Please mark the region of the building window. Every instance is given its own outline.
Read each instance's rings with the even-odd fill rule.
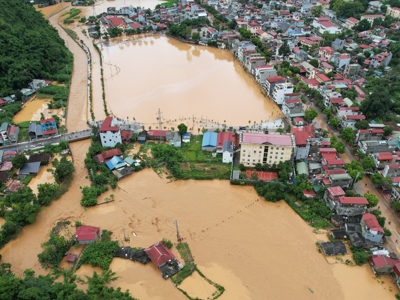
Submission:
[[[259,158],[258,162],[260,163],[261,160]]]
[[[281,160],[283,160],[283,157],[280,157]]]
[[[246,152],[246,149],[243,149],[243,152]]]
[[[111,140],[112,139],[108,140],[111,141]]]

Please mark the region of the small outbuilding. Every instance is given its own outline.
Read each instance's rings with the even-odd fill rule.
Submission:
[[[343,255],[347,254],[347,250],[345,245],[343,242],[339,241],[335,242],[330,242],[322,243],[321,246],[326,256]]]
[[[69,253],[66,258],[67,263],[68,262],[72,262],[73,263],[77,260],[78,256],[75,254]]]
[[[114,156],[112,159],[107,162],[106,163],[107,167],[111,170],[120,168],[126,165],[122,158],[118,156]]]
[[[205,132],[203,135],[202,146],[202,150],[205,151],[212,151],[216,150],[217,144],[218,134],[215,132]]]
[[[144,250],[147,255],[156,266],[156,267],[160,269],[162,273],[162,275],[165,279],[174,275],[183,267],[175,257],[170,250],[159,241],[159,242]]]
[[[87,226],[88,225],[83,225],[78,227],[76,232],[75,235],[75,242],[77,242],[80,244],[90,244],[96,242],[97,242],[98,238],[99,227]]]
[[[169,143],[171,145],[172,145],[176,148],[180,149],[181,147],[181,137],[180,133],[176,131],[176,133],[175,131],[172,139]]]
[[[233,152],[234,154],[233,148],[233,144],[231,141],[227,140],[226,139],[223,143],[222,156],[222,162],[225,163],[231,163],[233,160]]]

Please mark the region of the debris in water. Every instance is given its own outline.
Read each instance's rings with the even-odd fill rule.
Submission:
[[[307,288],[309,289],[311,293],[315,293],[314,292],[311,288]]]
[[[134,232],[133,233],[133,234],[136,238],[137,234]]]
[[[147,197],[146,197],[141,200],[143,200],[147,199]]]

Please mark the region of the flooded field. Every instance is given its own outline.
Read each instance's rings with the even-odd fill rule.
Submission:
[[[118,9],[121,7],[131,6],[138,7],[154,9],[156,5],[161,3],[164,1],[152,0],[116,0],[112,1],[102,0],[98,0],[95,5],[94,12],[97,15],[103,12],[106,12],[108,7],[115,7]],[[93,15],[93,7],[89,7],[91,8],[83,11],[84,15],[88,16]]]
[[[108,204],[86,209],[80,206],[79,201],[81,197],[80,186],[88,185],[87,174],[82,163],[90,140],[71,144],[77,171],[70,190],[60,199],[54,202],[39,214],[35,223],[24,228],[17,238],[0,250],[4,262],[11,263],[15,272],[20,276],[25,268],[31,268],[39,274],[45,274],[37,259],[37,254],[41,252],[40,244],[47,240],[50,229],[58,221],[65,218],[73,223],[78,220],[85,224],[97,226],[114,232],[113,237],[122,244],[139,247],[147,247],[164,237],[176,242],[176,233],[173,221],[178,220],[181,234],[189,244],[196,263],[204,275],[227,289],[220,299],[311,299],[354,299],[354,295],[369,299],[393,299],[396,288],[390,278],[383,278],[384,284],[377,282],[368,266],[354,267],[338,264],[330,265],[316,249],[315,242],[327,236],[314,234],[309,226],[284,202],[274,204],[258,200],[253,187],[232,186],[226,181],[181,181],[168,183],[150,170],[141,171],[119,182],[119,189],[101,195],[99,201],[113,193],[116,200]],[[121,278],[112,285],[130,290],[134,296],[140,299],[165,300],[186,299],[169,280],[164,280],[152,263],[145,266],[131,261],[117,258],[112,261],[111,268]],[[203,288],[196,275],[186,283],[187,289],[202,296],[213,291],[207,287]],[[84,266],[77,272],[79,276],[88,275],[99,268]],[[122,225],[131,242],[124,242]],[[391,286],[394,292],[388,291]]]
[[[230,51],[208,47],[189,45],[164,36],[142,37],[130,37],[124,41],[110,44],[102,43],[104,62],[117,66],[120,71],[116,76],[116,67],[108,67],[104,69],[106,81],[106,92],[108,104],[114,114],[123,119],[135,117],[137,121],[146,123],[151,122],[156,122],[156,112],[160,107],[164,118],[169,119],[187,118],[194,116],[198,119],[202,118],[223,123],[225,119],[227,125],[248,125],[249,121],[273,120],[282,114],[274,102],[263,96],[260,91],[260,87],[250,75],[245,72],[242,65],[235,60]]]
[[[13,118],[13,122],[18,123],[28,121],[37,121],[41,120],[42,113],[45,119],[50,118],[54,115],[58,115],[60,119],[60,123],[63,124],[64,122],[64,114],[61,108],[59,109],[48,109],[47,103],[48,103],[53,99],[49,98],[34,98],[28,102],[23,105],[21,110]]]

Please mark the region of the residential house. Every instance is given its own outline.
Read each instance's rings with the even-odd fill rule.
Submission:
[[[337,214],[340,215],[350,216],[354,216],[362,214],[366,212],[367,205],[369,204],[368,200],[364,197],[339,197],[339,199],[335,208]]]
[[[308,158],[310,147],[309,138],[309,134],[305,131],[296,131],[294,134],[296,143],[296,147],[295,160],[303,160]]]
[[[78,227],[76,231],[74,241],[82,245],[86,245],[97,242],[99,229],[98,227],[84,225]]]
[[[284,101],[285,95],[286,94],[294,93],[293,92],[293,84],[291,83],[279,83],[274,86],[274,89],[272,94],[272,98],[278,105],[282,105]]]
[[[398,149],[396,145],[390,145],[387,140],[368,140],[366,141],[362,141],[358,142],[358,144],[360,151],[367,155],[371,153],[381,153],[385,152],[390,153]]]
[[[218,153],[222,153],[223,149],[223,145],[226,140],[231,141],[232,143],[234,148],[238,148],[239,146],[239,134],[238,134],[231,132],[218,132],[217,145],[216,152]]]
[[[319,83],[320,84],[324,84],[326,85],[331,83],[332,81],[331,79],[324,74],[318,73],[317,72],[315,78]]]
[[[339,110],[337,111],[337,115],[339,118],[344,116],[347,115],[358,115],[360,108],[358,107],[339,107]]]
[[[257,66],[255,70],[255,77],[258,83],[263,86],[266,82],[266,79],[270,77],[274,77],[276,76],[276,72],[275,68],[271,65],[264,65],[260,66]]]
[[[381,129],[361,129],[359,130],[358,130],[355,136],[355,142],[358,142],[372,140],[378,141],[383,139],[383,137],[384,131]]]
[[[316,27],[317,30],[322,34],[327,31],[328,32],[332,34],[337,34],[341,32],[341,29],[336,25],[328,21],[320,21]]]
[[[10,194],[14,192],[18,192],[18,189],[24,187],[25,185],[18,181],[14,181],[10,183],[8,187],[4,190],[4,194]]]
[[[177,260],[170,250],[160,241],[159,242],[144,250],[144,251],[148,256],[157,268],[161,269],[162,275],[165,279],[171,276],[176,274],[182,267]]]
[[[271,165],[291,160],[293,154],[295,149],[295,141],[293,135],[273,134],[244,133],[243,133],[242,136],[240,156],[240,163],[241,163],[247,166],[254,166],[258,163]]]
[[[315,78],[315,75],[317,71],[317,69],[312,65],[307,62],[302,62],[301,64],[304,69],[306,72],[306,77],[309,79]]]
[[[358,75],[361,68],[362,67],[358,64],[349,64],[348,69],[347,67],[346,75],[351,76]]]
[[[327,46],[325,47],[321,47],[319,50],[319,56],[322,57],[323,57],[330,61],[332,57],[332,56],[335,52],[336,51],[332,48]]]
[[[345,40],[338,39],[334,39],[336,40],[332,42],[332,46],[333,50],[339,50],[343,49],[343,48],[345,44]]]
[[[316,3],[308,2],[302,2],[302,4],[300,10],[301,13],[307,14],[311,13],[311,8],[315,7],[316,6],[318,5]]]
[[[369,240],[376,243],[382,243],[382,239],[384,234],[384,231],[379,224],[374,214],[367,213],[363,215],[363,216],[360,223],[362,231],[362,236],[367,240]]]
[[[372,26],[374,21],[374,20],[378,18],[380,18],[384,19],[384,16],[379,14],[377,15],[365,15],[361,16],[361,20],[365,19],[369,21]]]
[[[324,72],[325,74],[333,71],[334,67],[330,64],[326,62],[322,62],[320,63],[320,67]]]
[[[114,119],[111,117],[106,117],[99,130],[100,134],[101,143],[103,147],[114,147],[118,143],[122,143],[120,128],[119,127],[114,125]]]
[[[321,248],[322,248],[325,255],[326,256],[330,256],[345,255],[348,253],[345,244],[341,241],[338,241],[334,242],[329,242],[321,243]]]
[[[395,265],[400,263],[399,260],[391,258],[392,257],[381,255],[371,255],[369,260],[372,270],[375,275],[389,275],[393,272],[394,268]]]
[[[18,137],[20,128],[17,126],[12,125],[10,126],[9,126],[7,134],[8,134],[8,138],[11,143],[17,143],[18,141]]]
[[[264,86],[263,86],[264,88],[270,96],[272,96],[274,91],[275,85],[280,83],[284,83],[286,82],[286,78],[279,76],[272,76],[274,77],[270,77],[266,78],[266,81]]]
[[[21,169],[19,169],[18,174],[23,175],[34,175],[38,174],[40,168],[41,162],[30,162],[26,163],[25,163]]]
[[[234,154],[233,148],[233,144],[231,141],[227,140],[226,139],[223,143],[222,156],[222,162],[225,163],[231,163],[233,160],[233,152]]]
[[[349,67],[350,61],[350,56],[347,54],[345,54],[335,53],[330,60],[334,62],[338,71],[344,74],[347,70],[348,65]]]
[[[40,124],[34,123],[30,123],[29,126],[28,133],[30,140],[34,140],[43,137],[42,128]]]
[[[345,25],[344,25],[347,29],[351,29],[358,24],[359,20],[356,19],[352,17],[351,17],[347,19]]]
[[[127,165],[126,164],[123,160],[122,157],[118,156],[114,156],[114,157],[110,159],[110,160],[106,162],[106,166],[111,170],[118,169],[123,167]]]
[[[383,177],[392,177],[390,178],[399,177],[400,175],[400,165],[396,164],[394,165],[386,165],[382,173]]]
[[[395,265],[393,269],[394,273],[395,280],[398,287],[400,290],[400,263],[399,263]]]
[[[364,120],[366,119],[364,115],[344,115],[340,120],[341,126],[344,128],[350,127],[351,128],[354,130],[357,130],[356,126],[355,128],[355,123],[358,121]]]
[[[41,129],[42,131],[43,137],[52,137],[58,134],[57,126],[54,118],[50,118],[52,119],[48,119],[42,120],[40,122]]]
[[[218,133],[214,132],[205,132],[203,135],[202,146],[202,150],[205,151],[212,151],[216,150],[217,146]]]
[[[165,141],[167,140],[166,136],[167,138],[168,131],[164,130],[148,130],[147,133],[147,139],[152,140],[158,140]],[[171,140],[173,136],[171,133]]]
[[[40,88],[44,87],[50,84],[52,82],[50,81],[46,81],[42,79],[33,79],[31,83],[29,83],[29,85],[32,89],[37,90]]]
[[[42,166],[43,165],[48,165],[50,163],[51,159],[51,155],[48,153],[45,153],[41,154],[34,154],[30,155],[28,161],[29,163],[34,162],[40,162]]]
[[[339,197],[342,197],[346,195],[346,194],[343,189],[339,186],[335,186],[335,187],[328,187],[324,194],[324,199],[328,206],[333,210],[336,206],[339,200]]]
[[[352,183],[352,177],[347,173],[343,170],[340,171],[343,171],[342,174],[333,174],[329,175],[328,176],[327,180],[323,180],[324,185],[333,187],[335,186],[339,186],[343,188],[350,188]],[[329,172],[328,173],[329,169],[325,172],[328,174]],[[330,170],[333,171],[337,171],[335,170]]]
[[[399,19],[400,19],[400,8],[396,7],[388,7],[386,12],[386,16],[390,15],[391,16],[394,18]]]
[[[373,153],[370,155],[373,160],[375,163],[375,167],[378,169],[384,169],[384,166],[398,163],[399,159],[400,158],[396,155],[392,155],[392,153],[390,152],[382,152],[378,153]]]
[[[293,119],[299,117],[301,118],[305,116],[305,114],[302,103],[300,99],[295,99],[297,100],[290,100],[284,101],[284,103],[282,105],[282,111],[285,115],[290,121],[293,121]]]
[[[245,65],[249,72],[254,76],[256,73],[256,68],[260,66],[264,66],[265,64],[265,57],[261,56],[256,56],[258,57],[249,57],[247,60]]]
[[[176,131],[177,132],[174,132],[173,138],[169,143],[169,144],[174,146],[176,148],[180,149],[181,147],[181,140],[182,138],[180,133]]]
[[[373,56],[371,60],[370,67],[375,68],[379,68],[380,66],[387,67],[390,62],[392,57],[392,53],[391,52],[389,53],[383,52],[379,54]]]

